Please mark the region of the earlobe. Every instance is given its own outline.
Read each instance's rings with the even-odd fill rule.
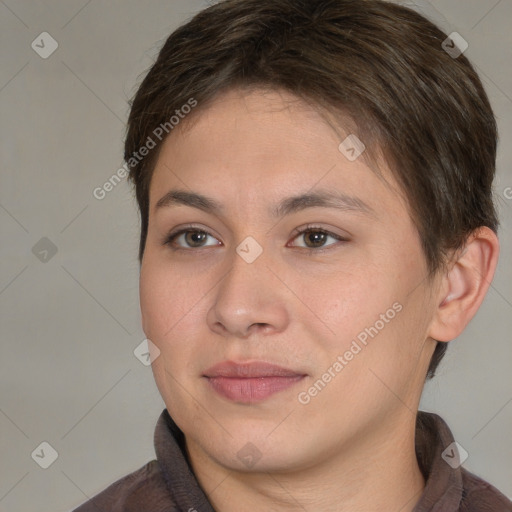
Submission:
[[[450,341],[459,336],[477,311],[483,301],[494,275],[499,255],[499,243],[496,235],[490,228],[482,227],[476,230],[469,236],[463,251],[456,255],[455,261],[451,263],[442,280],[438,295],[438,304],[430,327],[429,336],[438,341]]]

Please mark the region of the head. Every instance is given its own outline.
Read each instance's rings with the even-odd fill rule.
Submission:
[[[426,377],[432,377],[449,341],[462,332],[483,299],[497,261],[497,220],[492,198],[497,138],[495,120],[480,80],[464,55],[453,58],[441,47],[447,36],[422,16],[396,4],[374,0],[225,0],[201,12],[169,37],[133,100],[124,152],[141,212],[141,306],[144,332],[161,352],[153,364],[156,381],[169,411],[187,436],[226,465],[248,441],[267,454],[268,469],[310,464],[339,446],[377,428],[384,418],[401,417],[405,405],[416,407]],[[269,362],[292,370],[300,379],[263,400],[238,401],[212,391],[211,367],[225,360]],[[314,433],[338,433],[319,444]]]

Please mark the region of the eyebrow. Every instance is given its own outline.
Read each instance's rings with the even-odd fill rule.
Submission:
[[[270,211],[271,215],[276,218],[283,217],[302,210],[313,207],[334,208],[339,210],[360,213],[375,216],[376,214],[375,210],[362,200],[356,197],[347,195],[343,193],[329,190],[320,190],[312,193],[306,193],[290,197],[284,199]],[[155,212],[162,208],[181,205],[199,209],[208,213],[219,215],[223,214],[225,210],[224,206],[214,199],[198,193],[181,190],[171,190],[158,200],[154,208]]]

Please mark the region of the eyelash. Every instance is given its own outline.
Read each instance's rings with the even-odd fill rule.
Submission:
[[[215,245],[195,248],[175,247],[172,245],[179,236],[190,232],[195,233],[203,233],[209,236],[213,236],[205,230],[201,228],[193,226],[188,226],[167,235],[162,244],[163,245],[169,245],[173,251],[192,251],[211,247],[215,247]],[[293,232],[293,241],[300,236],[311,232],[318,233],[333,237],[340,242],[348,242],[349,240],[325,229],[314,225],[308,225],[304,228],[298,229]],[[316,253],[325,251],[339,244],[329,244],[328,246],[315,248],[299,247],[298,248],[309,253]]]

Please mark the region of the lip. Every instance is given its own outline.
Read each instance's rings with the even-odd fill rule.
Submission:
[[[204,375],[212,389],[220,395],[229,400],[240,403],[251,403],[260,402],[279,392],[289,388],[304,378],[306,374],[273,364],[258,361],[246,363],[238,363],[231,361],[226,361],[215,365],[205,371]]]

